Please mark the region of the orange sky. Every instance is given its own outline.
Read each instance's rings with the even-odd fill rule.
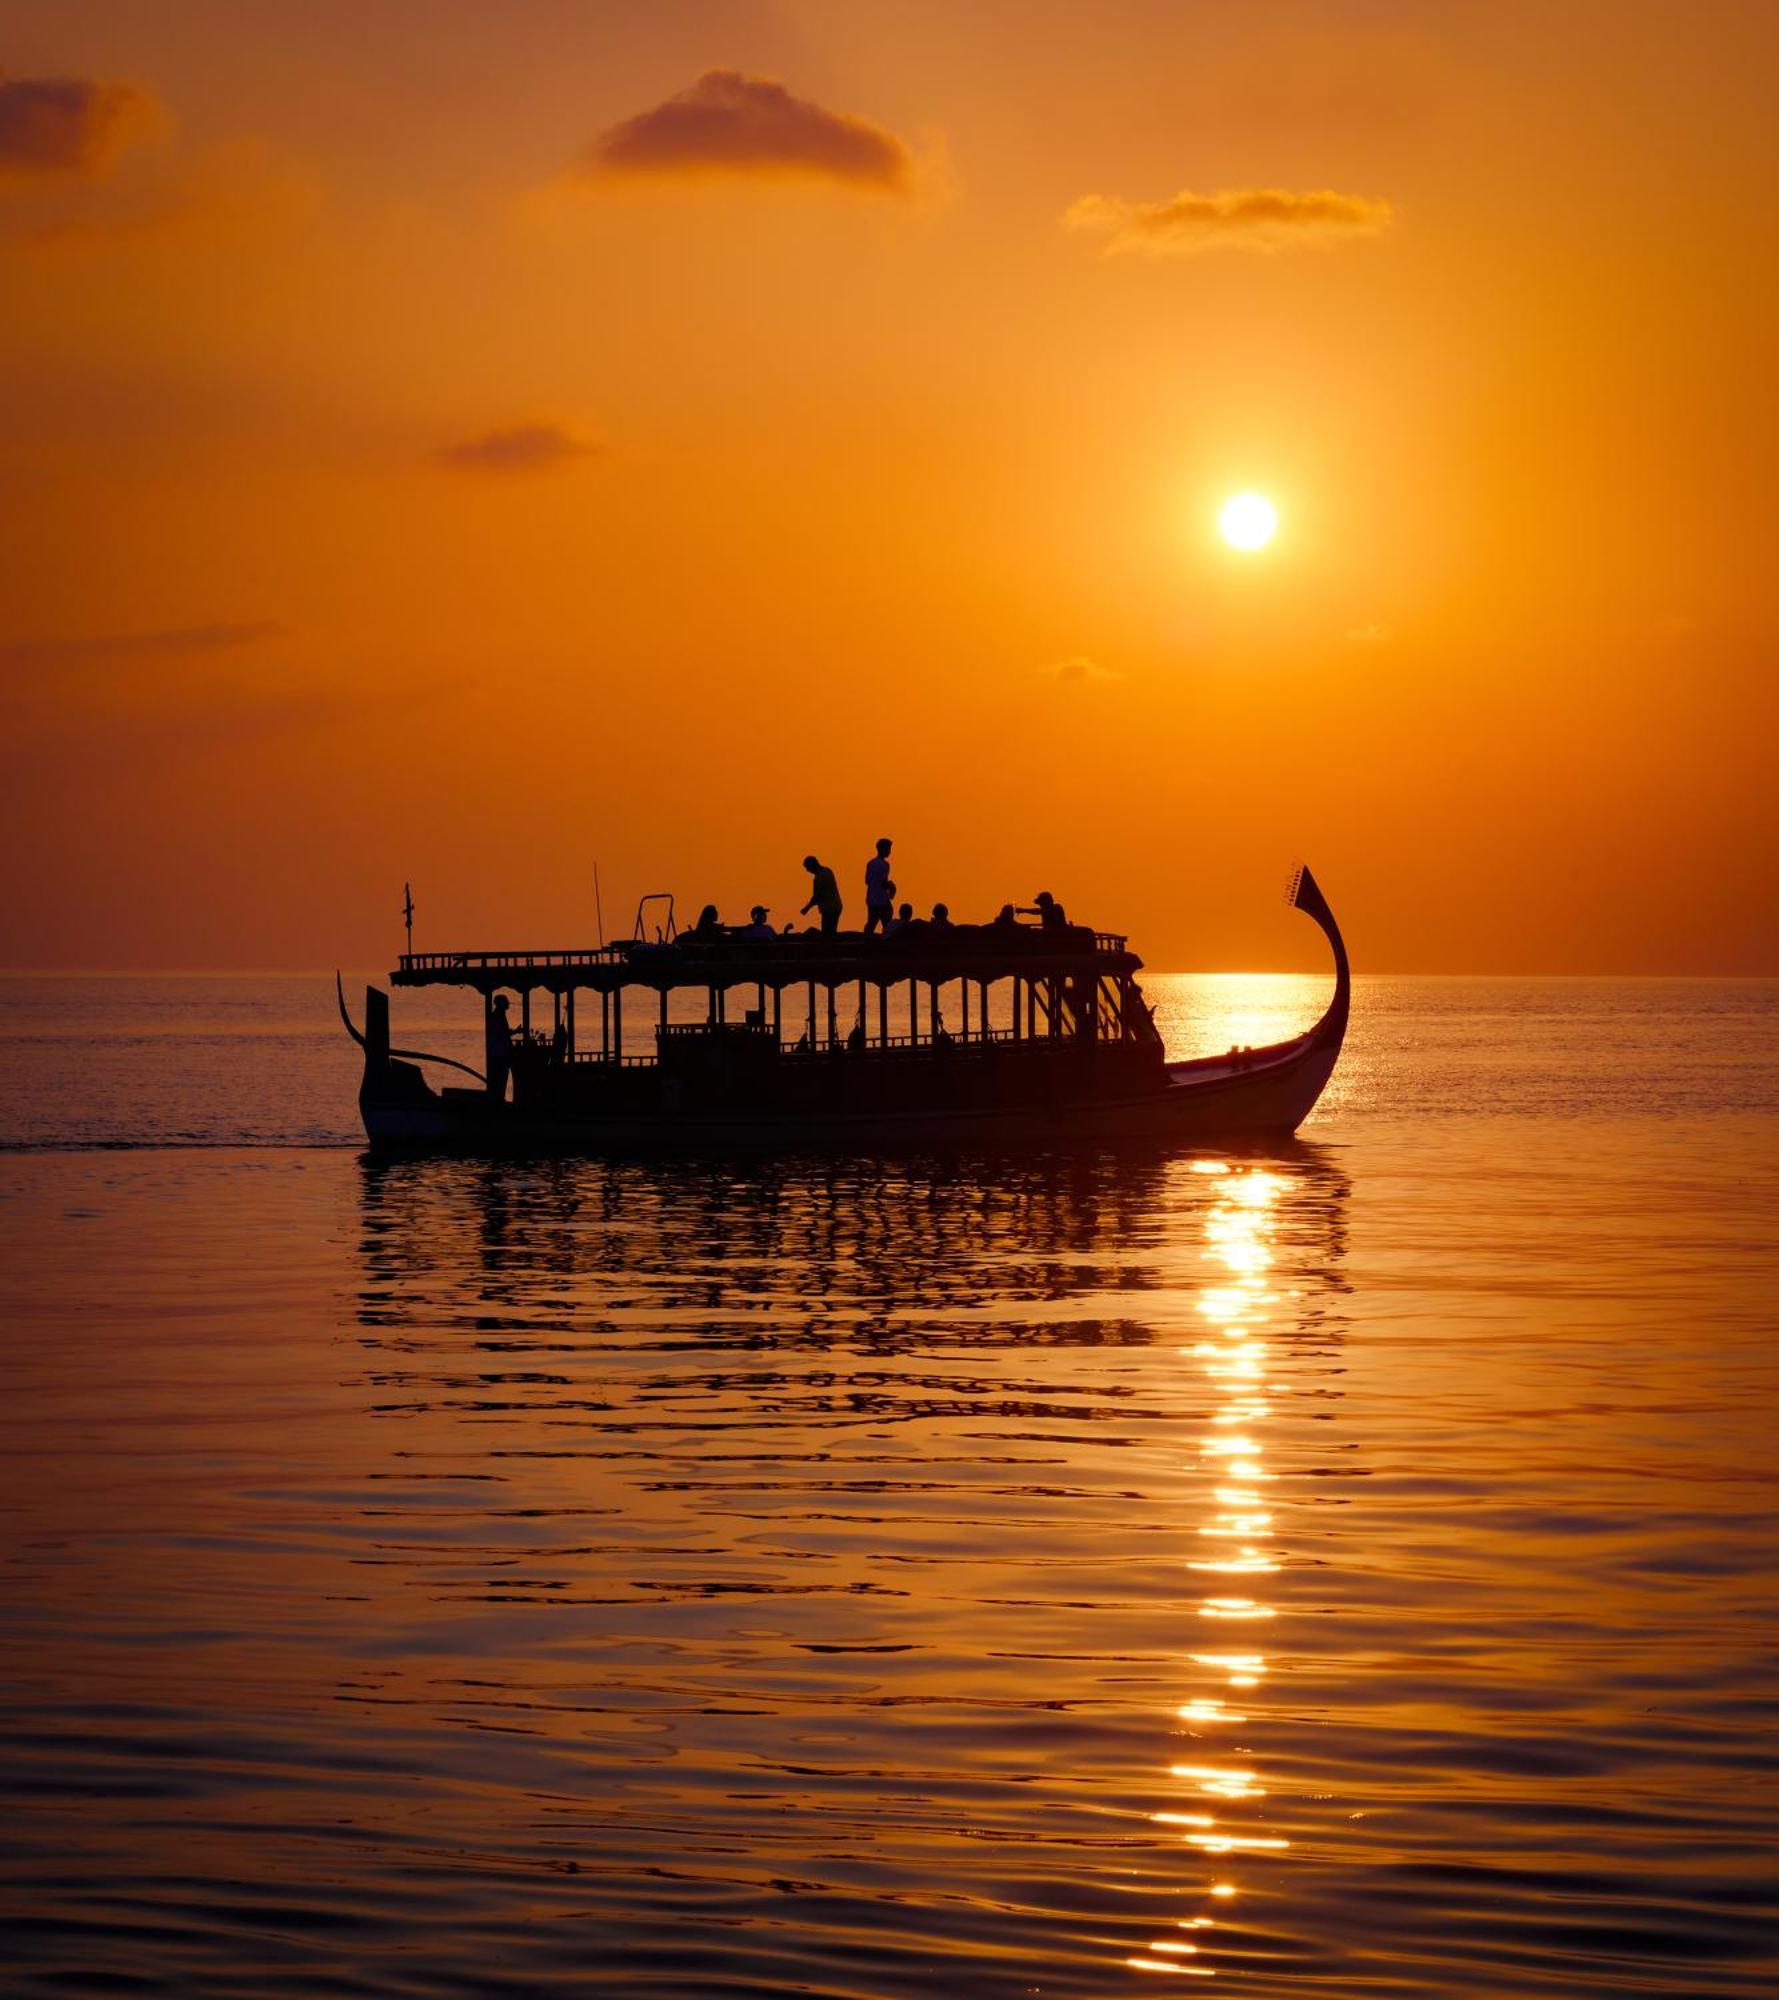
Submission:
[[[1321,965],[1320,940],[1278,900],[1292,861],[1315,864],[1365,969],[1779,972],[1778,231],[1779,10],[1744,4],[987,4],[636,4],[463,0],[11,0],[0,28],[0,711],[7,869],[0,932],[14,966],[315,966],[388,960],[411,877],[421,945],[580,944],[599,861],[608,924],[646,888],[794,914],[812,846],[851,891],[877,833],[895,835],[903,891],[971,916],[1044,886],[1169,969]],[[1264,554],[1238,557],[1215,537],[1216,506],[1242,487],[1271,495],[1283,526]]]

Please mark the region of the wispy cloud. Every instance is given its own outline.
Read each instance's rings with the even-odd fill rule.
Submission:
[[[76,78],[0,78],[0,179],[56,177],[91,178],[103,173],[130,139],[155,117],[157,106],[151,94],[133,85]]]
[[[282,628],[272,621],[226,622],[124,633],[21,639],[0,642],[0,666],[37,668],[211,653],[239,649],[260,643],[278,634]]]
[[[1395,212],[1388,201],[1322,190],[1298,192],[1258,188],[1226,190],[1205,194],[1183,191],[1161,202],[1141,203],[1097,195],[1082,196],[1063,213],[1064,227],[1104,235],[1106,252],[1162,256],[1190,254],[1220,247],[1264,251],[1379,234],[1392,224]]]
[[[513,474],[548,471],[601,454],[605,448],[553,422],[531,422],[485,432],[444,447],[438,454],[440,462],[454,470],[476,473]]]
[[[1122,673],[1083,655],[1076,655],[1040,668],[1041,676],[1052,683],[1062,685],[1085,685],[1114,683],[1124,679]]]
[[[867,190],[902,192],[908,187],[911,157],[906,144],[890,131],[860,116],[834,112],[793,94],[778,80],[714,68],[662,103],[612,126],[594,142],[582,164],[591,178],[787,175],[823,179]]]

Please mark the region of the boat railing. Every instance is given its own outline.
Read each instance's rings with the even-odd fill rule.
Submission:
[[[628,949],[620,943],[592,949],[406,953],[398,957],[398,973],[498,971],[514,967],[545,970],[556,968],[622,965],[628,961]]]
[[[874,1038],[860,1047],[843,1037],[806,1046],[800,1042],[782,1038],[777,1045],[783,1058],[801,1060],[840,1058],[855,1060],[883,1054],[916,1050],[928,1053],[965,1053],[986,1047],[1045,1046],[1059,1040],[1073,1039],[1070,1035],[1022,1034],[1011,1028],[997,1028],[984,1032],[974,1027],[968,1033],[942,1028],[937,1039],[930,1033]],[[575,1067],[656,1067],[660,1058],[655,1052],[627,1054],[620,1057],[596,1050],[574,1051],[565,1059]],[[673,1024],[655,1031],[675,1040],[709,1034],[713,1025],[736,1035],[747,1034],[771,1039],[771,1029],[746,1028],[739,1024]]]
[[[733,1037],[771,1038],[771,1029],[757,1022],[729,1021],[700,1021],[688,1023],[661,1023],[656,1030],[657,1037],[663,1039],[697,1038],[718,1035]]]
[[[675,941],[638,945],[633,939],[591,948],[403,953],[396,962],[398,979],[431,974],[498,975],[517,970],[544,972],[592,968],[695,967],[707,961],[717,967],[748,959],[748,940],[730,936],[702,942],[683,932]],[[802,957],[818,957],[857,965],[879,976],[897,963],[895,940],[846,935],[836,939],[823,939],[813,931],[770,940],[768,958],[790,971]],[[1127,951],[1127,935],[1096,931],[1091,933],[1096,954],[1121,955]],[[1021,952],[1032,949],[1044,935],[1034,927],[1024,927],[1016,934]],[[978,926],[972,942],[993,928]],[[968,947],[956,947],[961,958]]]

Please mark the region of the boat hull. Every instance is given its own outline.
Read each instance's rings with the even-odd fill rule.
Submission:
[[[1144,1141],[1228,1141],[1287,1136],[1296,1131],[1320,1097],[1339,1052],[1312,1036],[1278,1050],[1257,1051],[1240,1063],[1181,1066],[1188,1073],[1166,1072],[1159,1087],[1129,1095],[1011,1106],[779,1115],[763,1112],[659,1112],[644,1116],[550,1116],[472,1092],[416,1092],[417,1074],[385,1093],[368,1076],[360,1107],[369,1141],[375,1150],[619,1154],[653,1152],[793,1153],[798,1152],[1048,1148]]]

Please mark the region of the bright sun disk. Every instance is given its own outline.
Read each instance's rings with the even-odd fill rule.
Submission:
[[[1276,531],[1278,520],[1276,508],[1263,495],[1248,492],[1233,496],[1222,507],[1219,517],[1219,526],[1224,539],[1234,548],[1244,551],[1258,550],[1270,542]]]

